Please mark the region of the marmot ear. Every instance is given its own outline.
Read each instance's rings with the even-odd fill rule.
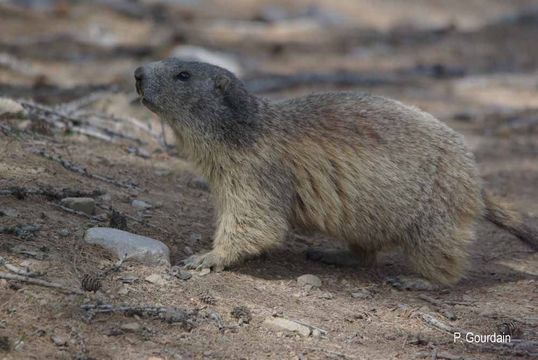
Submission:
[[[219,75],[217,79],[216,80],[216,85],[215,83],[216,88],[223,92],[226,92],[229,88],[232,81],[228,76],[224,75]]]

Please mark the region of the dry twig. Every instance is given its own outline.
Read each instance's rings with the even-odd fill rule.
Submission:
[[[64,159],[59,156],[52,154],[47,153],[44,149],[35,152],[37,154],[46,158],[53,161],[57,162],[62,165],[66,169],[71,171],[85,176],[91,178],[95,179],[112,184],[119,187],[132,189],[137,187],[136,185],[130,182],[126,182],[118,181],[114,179],[109,177],[91,173],[84,167],[80,165],[76,164]]]
[[[12,274],[4,272],[0,272],[0,278],[8,280],[12,280],[45,287],[54,288],[66,293],[75,294],[83,294],[83,292],[77,289],[72,289],[60,284],[47,281],[39,279],[34,279],[27,276]]]
[[[30,277],[36,277],[42,275],[41,273],[37,272],[31,272],[27,270],[23,269],[12,264],[8,263],[6,259],[0,256],[0,266],[4,266],[5,268],[11,272],[16,273],[14,274]]]

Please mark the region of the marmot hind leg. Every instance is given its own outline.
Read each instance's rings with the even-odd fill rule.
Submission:
[[[431,230],[424,233],[418,234],[404,242],[403,248],[413,270],[428,280],[435,284],[442,285],[453,285],[459,281],[463,275],[468,265],[468,261],[469,257],[468,248],[474,237],[474,232],[471,225],[467,225],[462,228],[451,229],[444,227],[435,231]],[[413,289],[422,290],[426,288],[424,280],[417,280],[417,286],[413,285],[409,278],[402,278],[398,280],[401,287],[413,290]]]

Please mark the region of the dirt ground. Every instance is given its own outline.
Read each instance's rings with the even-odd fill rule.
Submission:
[[[159,120],[136,101],[132,74],[137,65],[171,55],[174,48],[189,44],[228,53],[241,65],[242,77],[254,86],[258,78],[299,73],[334,73],[346,71],[386,80],[348,85],[325,83],[281,88],[277,91],[260,91],[260,95],[275,99],[334,89],[365,91],[395,98],[429,111],[461,133],[476,156],[487,189],[509,201],[538,227],[538,10],[535,1],[513,0],[301,1],[263,1],[184,0],[180,1],[26,1],[0,2],[0,97],[30,99],[49,108],[94,96],[84,107],[86,114],[99,113],[104,128],[115,131],[99,138],[78,123],[62,129],[57,123],[3,115],[0,119],[0,230],[0,256],[11,264],[43,273],[39,278],[79,290],[83,276],[109,269],[118,259],[82,240],[86,228],[109,225],[112,208],[127,217],[127,231],[158,239],[170,247],[172,264],[211,245],[214,223],[211,195],[173,147],[163,145]],[[436,291],[400,291],[385,283],[386,277],[411,273],[398,252],[383,254],[375,267],[368,269],[342,268],[306,261],[306,248],[339,246],[319,236],[291,235],[282,247],[230,270],[182,280],[169,274],[168,268],[145,266],[128,261],[103,279],[100,291],[71,294],[14,280],[0,280],[0,359],[415,359],[486,359],[531,358],[538,355],[538,255],[511,235],[487,223],[481,223],[473,250],[473,263],[467,277],[453,288]],[[164,306],[197,312],[191,325],[166,322],[159,318],[129,313],[87,315],[81,304]],[[510,347],[453,342],[453,334],[426,323],[423,314],[431,315],[445,324],[477,334],[498,333],[503,323],[510,323],[516,340]],[[99,205],[93,218],[68,212],[58,206],[61,196],[71,192],[89,194]],[[300,321],[326,331],[326,336],[305,336],[266,327],[264,320],[274,316]],[[304,274],[315,274],[323,282],[319,290],[299,288],[296,278]],[[251,322],[243,323],[230,314],[237,305],[249,308]],[[56,156],[87,169],[81,174],[50,158]],[[141,212],[130,204],[136,198],[154,206]],[[157,285],[144,279],[158,273],[163,281]],[[13,186],[37,193],[12,195]],[[171,130],[165,129],[167,144],[174,144]],[[41,7],[19,7],[12,3],[35,3]]]

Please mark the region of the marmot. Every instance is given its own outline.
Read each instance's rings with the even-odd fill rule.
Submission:
[[[371,263],[378,251],[395,246],[401,247],[413,269],[424,277],[438,284],[449,285],[456,283],[463,275],[469,259],[469,245],[474,237],[474,225],[482,216],[537,248],[538,232],[525,225],[518,214],[497,203],[484,191],[473,156],[466,147],[461,136],[431,115],[391,99],[361,93],[343,92],[316,94],[290,100],[272,103],[250,94],[243,83],[229,71],[209,64],[170,58],[139,67],[135,72],[136,88],[144,105],[163,119],[174,129],[181,150],[208,181],[216,203],[218,223],[212,251],[187,258],[184,263],[189,268],[224,268],[270,249],[281,242],[290,228],[316,230],[346,243],[354,256],[365,264]],[[333,255],[313,252],[311,256],[330,262]]]

